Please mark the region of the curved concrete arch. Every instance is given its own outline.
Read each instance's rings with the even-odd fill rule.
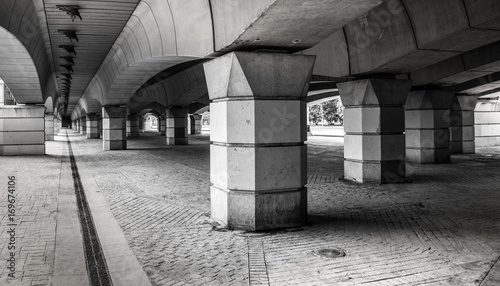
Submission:
[[[220,1],[194,0],[190,1],[178,0],[143,0],[139,4],[109,52],[84,94],[89,94],[99,100],[104,105],[125,105],[141,86],[153,76],[171,66],[195,59],[206,58],[235,50],[251,50],[274,47],[283,48],[290,51],[296,51],[312,46],[328,35],[341,28],[347,22],[381,3],[381,0],[346,0],[317,2],[318,1],[278,0],[258,0],[250,2],[242,0]],[[282,15],[293,14],[290,20]],[[287,21],[288,25],[283,25],[281,21]],[[316,18],[311,15],[321,15]],[[309,28],[315,30],[312,34]]]
[[[51,46],[46,21],[43,1],[37,0],[31,1],[1,1],[0,6],[0,36],[2,39],[0,54],[4,55],[6,52],[8,58],[0,55],[2,63],[0,70],[1,76],[6,81],[18,103],[29,104],[43,104],[48,97],[56,95],[57,90],[52,62],[52,55],[49,51]]]
[[[342,30],[331,35],[315,46],[303,52],[305,54],[314,54],[318,56],[314,70],[314,74],[335,78],[344,78],[352,76],[367,74],[407,74],[425,67],[439,63],[457,56],[459,65],[464,69],[468,64],[459,57],[463,53],[500,40],[500,27],[497,22],[500,18],[500,2],[495,0],[476,1],[472,0],[448,0],[440,1],[424,0],[420,1],[408,0],[384,0],[383,4],[376,7],[364,15],[346,24]],[[449,62],[447,66],[454,68]]]
[[[80,99],[80,104],[78,107],[84,110],[86,114],[87,113],[97,113],[101,112],[102,106],[100,102],[94,98],[82,97],[81,101]]]
[[[140,2],[103,62],[84,94],[90,94],[104,105],[125,105],[139,88],[151,78],[168,68],[179,64],[206,56],[214,52],[213,47],[213,37],[211,12],[209,2],[204,0],[186,1],[145,0]]]
[[[188,106],[195,102],[200,102],[208,104],[208,92],[204,72],[201,64],[198,64],[166,78],[158,82],[143,87],[136,92],[127,105],[130,110],[140,110],[149,103],[156,102],[166,107],[177,106]]]
[[[209,104],[201,103],[192,103],[194,104],[190,105],[188,113],[191,114],[201,114],[205,112],[210,110],[210,108]]]
[[[45,113],[53,113],[55,109],[54,108],[54,101],[52,97],[48,97],[45,102],[44,104],[45,108],[46,108]]]
[[[162,104],[156,101],[141,101],[137,103],[139,104],[135,104],[131,106],[127,105],[129,114],[130,113],[138,113],[145,109],[151,109],[155,110],[161,114],[165,112],[166,107]]]

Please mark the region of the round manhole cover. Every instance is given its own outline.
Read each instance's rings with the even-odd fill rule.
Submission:
[[[332,259],[333,258],[339,258],[344,257],[346,256],[346,252],[344,250],[333,248],[327,248],[323,249],[315,250],[313,253],[316,255],[323,257]]]

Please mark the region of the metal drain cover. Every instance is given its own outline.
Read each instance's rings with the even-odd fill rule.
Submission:
[[[336,248],[324,248],[326,249],[322,249],[316,250],[312,253],[314,254],[323,257],[331,259],[336,258],[346,257],[346,253],[344,250]]]

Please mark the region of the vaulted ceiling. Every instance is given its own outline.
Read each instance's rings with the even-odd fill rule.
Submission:
[[[414,85],[438,85],[461,93],[482,95],[500,91],[500,0],[331,0],[327,1],[307,0],[114,0],[17,0],[0,2],[0,77],[4,78],[19,103],[44,104],[49,97],[54,100],[54,108],[61,114],[69,115],[75,110],[97,110],[103,105],[128,105],[130,101],[147,100],[141,106],[155,102],[186,105],[195,102],[206,102],[206,92],[200,66],[202,62],[231,51],[242,50],[313,54],[317,56],[313,80],[333,83],[359,77],[390,74],[399,78],[413,79]],[[196,71],[196,77],[190,82],[192,71]]]

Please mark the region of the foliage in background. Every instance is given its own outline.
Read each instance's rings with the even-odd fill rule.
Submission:
[[[344,108],[340,99],[335,99],[330,101],[324,102],[320,104],[309,107],[309,119],[312,124],[321,124],[323,116],[324,123],[331,125],[336,123],[339,124],[343,124],[343,114]]]

